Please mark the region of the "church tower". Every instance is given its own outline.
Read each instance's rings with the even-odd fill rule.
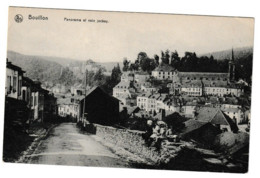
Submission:
[[[234,82],[235,80],[235,67],[234,56],[234,52],[232,47],[232,51],[231,58],[229,62],[229,72],[228,70],[229,74],[229,80],[230,82]]]

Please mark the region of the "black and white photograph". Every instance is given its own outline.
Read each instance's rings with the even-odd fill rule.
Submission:
[[[251,98],[253,78],[252,73],[253,64],[254,30],[255,21],[253,17],[236,17],[130,12],[126,12],[20,7],[9,7],[6,64],[4,113],[3,158],[5,163],[98,167],[125,168],[156,170],[238,173],[247,173],[249,165],[250,128],[251,120]]]

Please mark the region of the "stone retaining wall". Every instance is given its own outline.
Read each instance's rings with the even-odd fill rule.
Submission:
[[[160,159],[160,155],[154,148],[150,148],[146,146],[143,138],[142,137],[142,131],[136,131],[124,129],[120,129],[112,127],[95,124],[96,130],[96,135],[111,143],[117,145],[115,146],[123,148],[125,149],[132,153],[136,154],[142,158],[147,159],[145,160],[151,161],[155,163]]]

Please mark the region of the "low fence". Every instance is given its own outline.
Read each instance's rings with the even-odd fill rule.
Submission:
[[[126,150],[139,156],[140,157],[152,162],[156,163],[160,158],[160,154],[153,148],[147,147],[143,138],[142,137],[142,131],[136,131],[124,129],[120,129],[112,127],[95,124],[96,130],[96,135],[113,144],[118,147],[124,148]]]

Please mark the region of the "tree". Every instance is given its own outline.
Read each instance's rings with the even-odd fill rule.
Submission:
[[[170,59],[171,61],[171,66],[177,69],[179,69],[180,63],[180,58],[178,53],[175,49],[175,52],[172,52],[171,55]]]
[[[116,84],[120,81],[121,73],[122,75],[119,64],[116,65],[118,66],[115,66],[112,70],[111,77],[111,81],[114,85],[115,82]]]
[[[140,64],[141,62],[141,60],[148,57],[146,53],[144,52],[139,52],[137,58],[137,59],[139,62]]]
[[[139,52],[137,58],[134,63],[131,63],[128,69],[131,71],[135,71],[139,70],[140,67],[143,71],[145,71],[150,72],[155,69],[155,68],[157,65],[155,59],[153,59],[149,58],[145,52]],[[123,63],[125,67],[126,64],[127,65],[125,59]],[[157,55],[156,59],[159,60],[159,58]]]
[[[99,86],[103,84],[104,84],[105,80],[104,73],[103,75],[103,71],[101,68],[95,73],[94,78],[95,85]]]
[[[159,56],[156,54],[155,53],[154,58],[156,65],[157,67],[159,64]]]
[[[170,57],[169,52],[169,50],[164,51],[166,52],[161,51],[161,57],[162,63],[167,64],[169,64]]]
[[[151,72],[151,71],[155,69],[156,65],[156,64],[154,59],[151,59],[147,57],[143,58],[140,62],[140,66],[143,71]]]
[[[114,68],[112,70],[111,76],[109,77],[104,77],[104,82],[101,86],[101,88],[105,91],[110,94],[112,94],[112,91],[115,86],[120,82],[120,78],[122,73],[121,72],[119,64],[116,65],[118,66],[114,66]]]
[[[139,67],[139,64],[133,63],[131,63],[129,67],[129,70],[132,71],[137,71]]]
[[[126,71],[128,71],[130,66],[129,67],[130,61],[127,60],[127,58],[124,58],[123,63],[123,69],[121,70]]]
[[[194,72],[199,71],[197,63],[198,63],[198,59],[196,55],[196,53],[189,52],[185,52],[184,58],[183,56],[180,63],[180,70],[183,71],[187,71],[191,72],[192,71]]]

